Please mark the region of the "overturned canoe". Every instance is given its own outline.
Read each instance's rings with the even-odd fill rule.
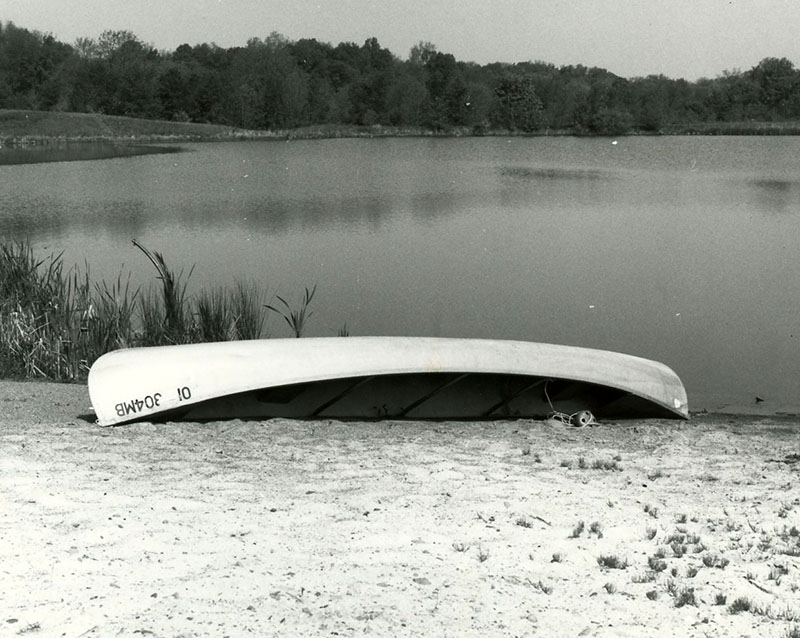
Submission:
[[[126,349],[105,354],[92,365],[88,381],[91,400],[100,425],[112,425],[142,419],[303,418],[485,419],[519,417],[540,418],[556,412],[571,414],[587,409],[599,418],[688,418],[687,396],[679,377],[662,363],[619,353],[561,345],[513,341],[412,337],[351,337],[343,338],[274,339]]]

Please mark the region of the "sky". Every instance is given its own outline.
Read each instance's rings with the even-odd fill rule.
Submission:
[[[292,41],[310,37],[328,43],[353,42],[360,44],[372,36],[401,59],[406,59],[412,46],[422,41],[432,42],[440,52],[453,54],[458,60],[478,63],[542,61],[559,66],[573,64],[601,67],[626,78],[658,74],[694,81],[701,77],[715,78],[726,70],[747,70],[766,57],[785,57],[800,67],[800,0],[331,0],[321,1],[299,0],[0,0],[0,21],[50,34],[70,44],[80,37],[97,37],[105,30],[128,30],[159,50],[174,50],[179,44],[215,43],[221,47],[243,46],[252,37],[264,38],[276,31]]]

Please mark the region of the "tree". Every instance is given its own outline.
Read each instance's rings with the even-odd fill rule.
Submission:
[[[153,48],[143,43],[130,31],[114,31],[108,30],[101,34],[95,46],[85,43],[85,50],[90,54],[86,66],[93,67],[95,62],[100,64],[90,76],[95,83],[94,92],[97,97],[97,104],[92,106],[108,114],[153,117],[160,115],[157,95],[158,91],[157,72],[158,54]]]
[[[590,118],[590,130],[597,135],[604,135],[608,136],[621,135],[629,132],[633,125],[633,116],[625,109],[604,107],[597,110]]]
[[[429,98],[424,79],[424,72],[422,68],[408,62],[400,66],[392,84],[387,91],[387,103],[389,124],[400,126],[421,126],[428,116],[429,104]]]
[[[545,62],[475,64],[462,62],[423,40],[411,47],[406,61],[401,61],[372,37],[359,44],[345,41],[334,46],[309,38],[293,42],[278,33],[250,40],[245,46],[224,49],[214,44],[179,45],[173,53],[157,51],[128,30],[106,30],[97,38],[80,38],[70,47],[51,36],[0,22],[0,108],[63,109],[210,122],[254,128],[284,128],[326,123],[411,125],[443,130],[453,126],[472,127],[477,133],[491,126],[526,132],[548,127],[579,134],[621,134],[633,128],[643,131],[679,130],[700,121],[785,120],[800,118],[800,73],[788,58],[768,57],[748,71],[725,71],[720,77],[693,82],[656,75],[628,80],[603,69],[578,65],[557,67]]]
[[[766,110],[759,100],[759,87],[749,74],[745,74],[738,70],[723,72],[722,76],[710,82],[705,83],[705,92],[704,105],[717,121],[739,121],[747,119],[758,119],[766,117]]]
[[[786,58],[765,58],[749,72],[751,78],[759,88],[761,102],[766,108],[771,118],[776,119],[800,115],[794,110],[798,103],[798,99],[792,100],[800,87],[800,74],[796,71],[792,62]]]
[[[513,73],[505,73],[498,80],[494,90],[497,99],[496,118],[498,124],[512,131],[519,130],[526,132],[531,132],[541,127],[543,121],[542,117],[543,105],[536,93],[533,81],[528,77]]]
[[[66,90],[60,72],[66,62],[73,54],[72,47],[57,41],[52,35],[46,35],[20,28],[9,22],[4,25],[0,24],[0,83],[3,87],[0,91],[0,106],[23,108],[47,109],[61,104],[62,92]]]

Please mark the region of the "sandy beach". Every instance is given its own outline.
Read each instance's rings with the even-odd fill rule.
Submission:
[[[0,382],[0,636],[433,636],[800,636],[800,417],[696,415],[688,422],[649,420],[576,429],[543,420],[478,423],[288,421],[138,424],[105,429],[93,424],[86,386]]]

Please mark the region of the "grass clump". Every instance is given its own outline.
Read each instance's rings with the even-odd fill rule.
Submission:
[[[754,603],[748,598],[744,597],[737,597],[728,607],[728,612],[731,614],[735,614],[743,612],[748,612],[752,611],[755,607]]]
[[[622,471],[623,469],[616,458],[609,460],[603,460],[597,459],[592,462],[592,469],[595,469],[607,471]]]
[[[602,526],[599,522],[595,521],[595,522],[591,523],[589,530],[589,535],[595,534],[598,538],[602,538],[603,536],[602,530]]]
[[[667,537],[665,542],[670,545],[675,544],[673,543],[684,544],[687,537],[685,533],[680,532],[676,532]]]
[[[681,607],[689,605],[697,607],[697,600],[696,600],[694,588],[685,588],[680,590],[677,594],[675,598],[675,607]]]
[[[162,293],[161,297],[163,313],[162,317],[163,333],[162,339],[169,343],[181,343],[185,341],[190,329],[190,319],[186,310],[186,282],[181,280],[183,276],[183,271],[177,274],[168,267],[162,254],[156,251],[152,251],[133,239],[133,245],[140,249],[151,262],[158,272],[162,287]],[[156,309],[154,305],[151,309],[155,316]],[[186,278],[191,277],[193,267]]]
[[[779,586],[783,577],[789,573],[789,568],[787,565],[779,564],[775,564],[770,570],[768,577],[768,580],[773,580]]]
[[[679,543],[675,542],[670,545],[674,555],[677,558],[681,558],[687,553],[688,549],[686,545]]]
[[[30,242],[0,242],[0,369],[6,378],[43,378],[65,381],[85,380],[92,363],[104,353],[121,348],[231,340],[257,339],[263,336],[266,312],[259,286],[236,281],[232,289],[201,290],[197,295],[188,295],[186,283],[191,274],[177,273],[169,267],[163,255],[134,240],[134,244],[155,267],[160,284],[156,290],[149,286],[144,292],[121,273],[114,282],[91,283],[88,269],[65,268],[61,252],[43,259],[36,256]],[[307,309],[316,290],[306,288],[300,309],[296,312],[287,305],[288,319],[296,336],[300,336],[311,314]]]
[[[590,462],[585,457],[581,456],[577,458],[577,467],[580,469],[592,469],[610,471],[622,471],[623,467],[619,465],[618,460],[622,458],[618,456],[613,459],[609,460],[596,459]],[[562,462],[562,466],[567,467],[573,466],[568,462]]]
[[[648,565],[650,569],[654,572],[661,572],[667,569],[667,563],[664,561],[654,556],[648,558]]]
[[[709,554],[704,555],[702,560],[703,564],[707,567],[712,567],[720,569],[724,569],[730,563],[729,559],[715,555]]]
[[[135,294],[123,286],[121,278],[118,286],[91,287],[87,275],[65,270],[61,255],[52,255],[47,259],[37,259],[29,243],[0,244],[0,367],[7,377],[29,378],[38,377],[73,380],[86,373],[91,362],[107,348],[124,347],[131,342],[129,312],[135,302]]]
[[[263,332],[265,318],[262,308],[263,293],[255,284],[236,281],[232,290],[220,287],[209,290],[203,290],[197,295],[195,318],[200,341],[205,342],[259,339]]]
[[[602,555],[597,558],[598,564],[602,567],[613,569],[626,569],[629,564],[627,560],[614,555]]]

